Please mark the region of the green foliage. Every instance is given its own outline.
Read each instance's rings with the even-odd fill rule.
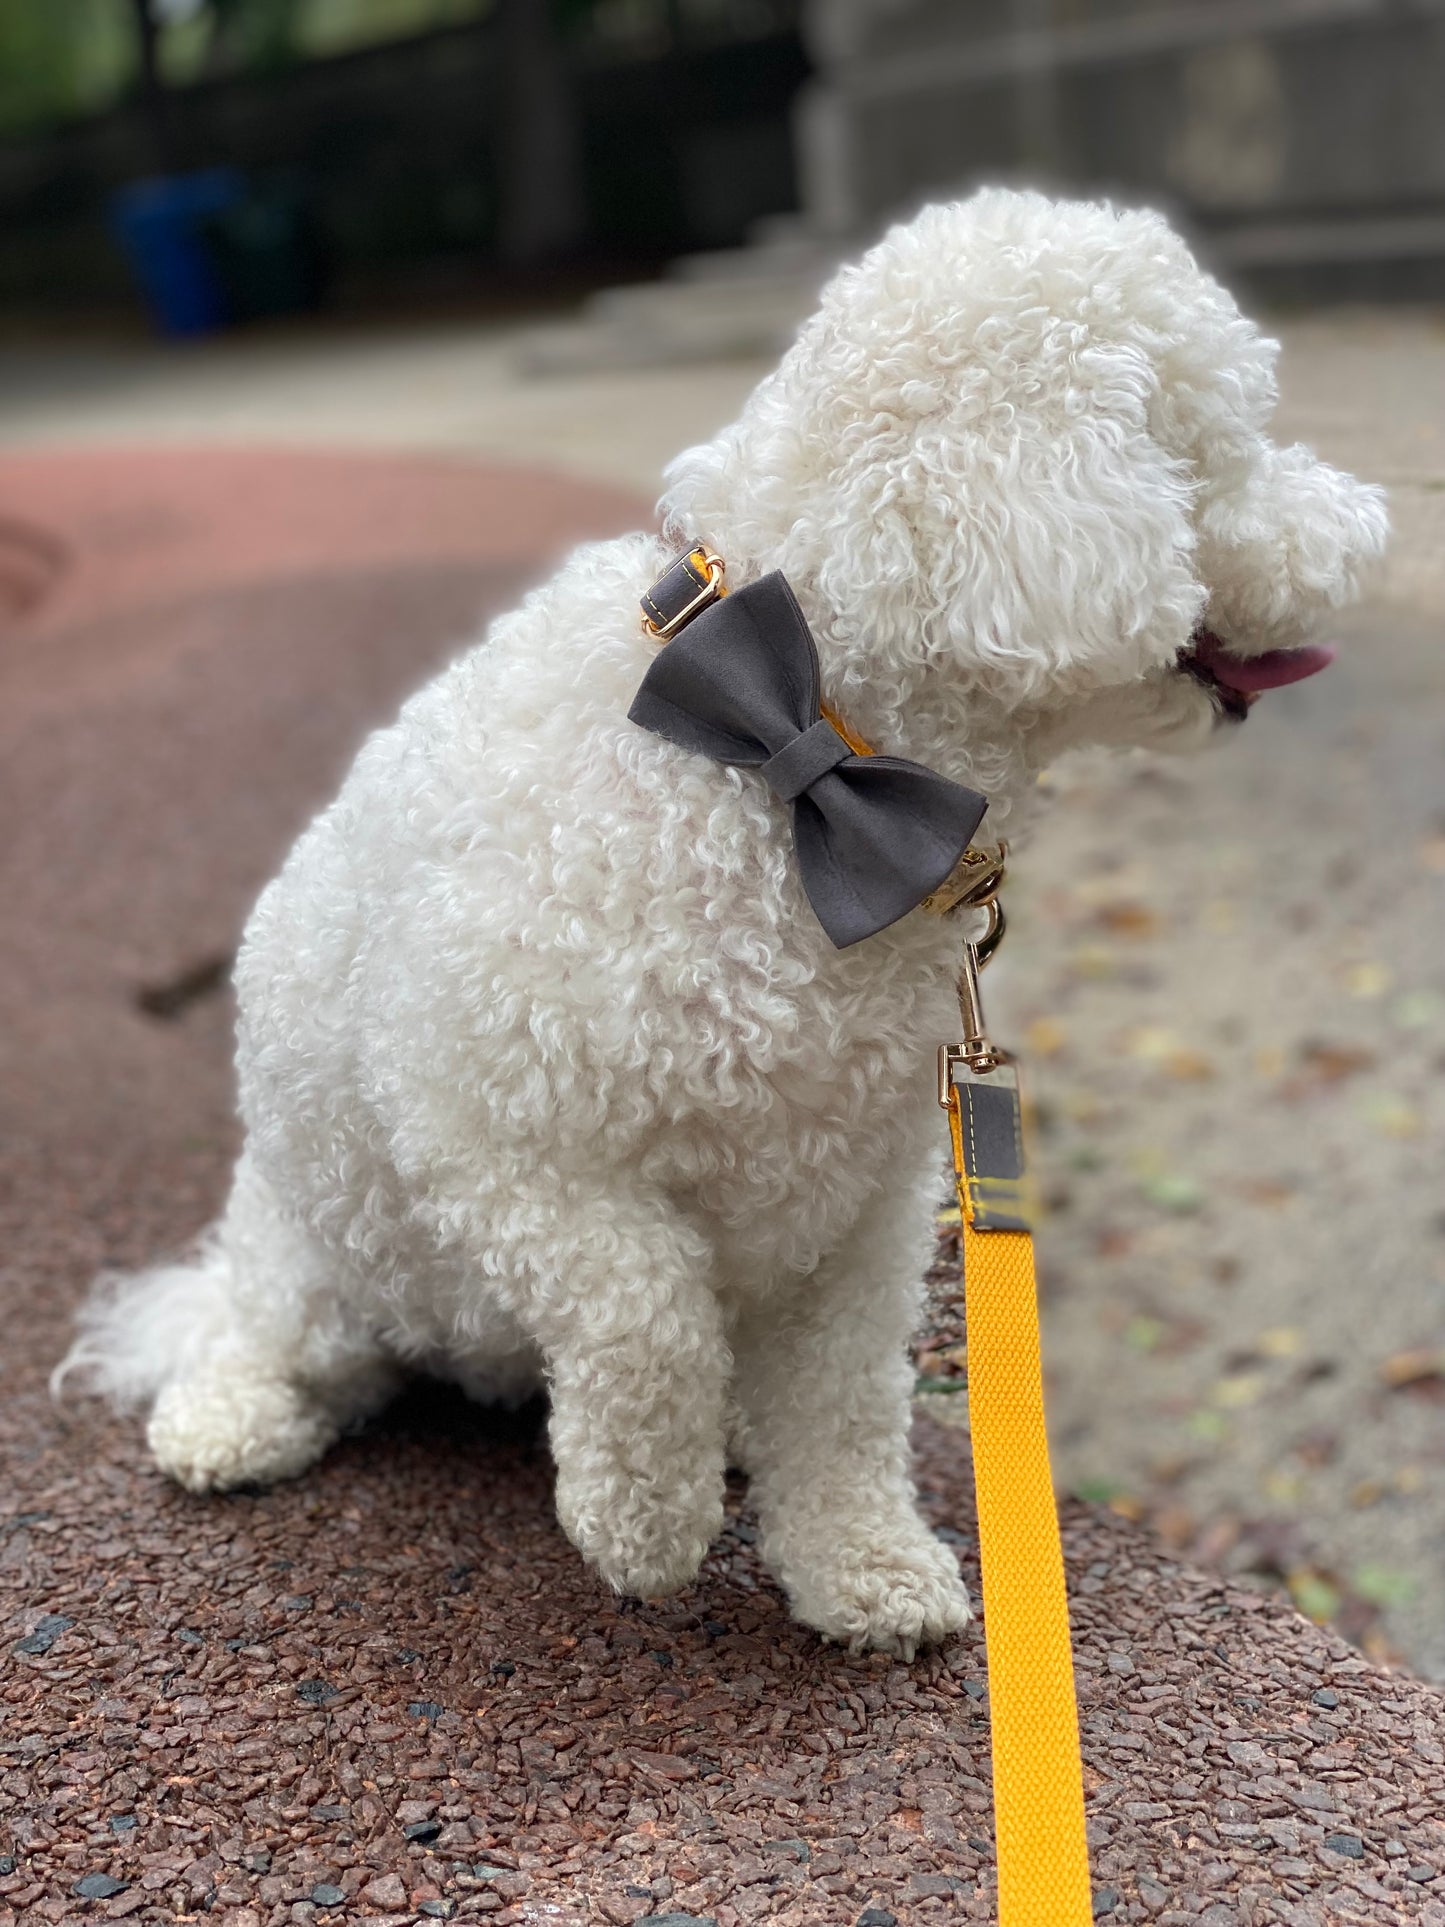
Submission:
[[[293,61],[325,57],[477,19],[488,13],[492,0],[203,0],[190,17],[168,27],[163,36],[163,65],[168,80],[177,83],[222,73],[266,73]]]
[[[311,58],[479,19],[491,11],[491,0],[292,0],[296,17],[295,50]],[[272,0],[272,4],[286,4],[288,0]]]
[[[296,59],[321,57],[481,18],[491,11],[493,0],[201,0],[192,6],[151,0],[157,21],[161,74],[172,85],[221,74],[267,72]],[[140,69],[135,0],[0,0],[0,132],[22,132],[104,110],[135,87]]]
[[[152,0],[162,80],[173,86],[223,74],[268,72],[297,60],[321,58],[483,18],[493,12],[498,0]],[[136,0],[0,0],[0,133],[20,132],[104,110],[137,86],[139,70]],[[664,41],[686,23],[710,23],[739,0],[535,0],[549,6],[563,35],[596,34],[609,41]]]
[[[0,0],[0,132],[17,132],[98,111],[130,85],[138,64],[133,19],[128,0]]]

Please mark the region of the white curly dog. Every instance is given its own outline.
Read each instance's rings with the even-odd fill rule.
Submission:
[[[162,1468],[194,1492],[297,1476],[417,1368],[499,1402],[549,1389],[558,1512],[569,1538],[617,1590],[652,1597],[687,1584],[720,1528],[726,1464],[748,1471],[766,1558],[800,1619],[835,1640],[907,1655],[965,1625],[970,1607],[954,1558],[918,1516],[909,1465],[910,1359],[940,1172],[933,1051],[956,1030],[957,924],[919,911],[850,949],[834,950],[800,890],[786,811],[755,774],[683,752],[626,719],[654,649],[639,627],[638,596],[693,541],[718,550],[736,587],[781,569],[814,628],[827,699],[863,737],[988,794],[988,834],[1014,833],[1040,770],[1072,744],[1196,745],[1258,687],[1306,673],[1323,654],[1297,648],[1313,620],[1348,601],[1387,536],[1381,493],[1267,438],[1277,353],[1157,216],[992,190],[923,212],[834,279],[794,346],[729,428],[670,467],[663,536],[640,534],[584,548],[365,744],[338,798],[304,833],[252,914],[238,964],[240,1101],[247,1135],[224,1216],[191,1260],[104,1285],[67,1363],[120,1402],[150,1402],[149,1445]]]

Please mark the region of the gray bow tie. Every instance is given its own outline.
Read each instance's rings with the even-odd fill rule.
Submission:
[[[782,574],[775,572],[712,603],[658,651],[629,710],[630,720],[679,746],[730,765],[759,769],[779,800],[792,804],[795,848],[804,889],[826,932],[838,948],[850,945],[899,920],[939,886],[958,862],[987,810],[987,798],[910,760],[883,755],[857,756],[820,711],[820,673],[816,647],[805,618]]]

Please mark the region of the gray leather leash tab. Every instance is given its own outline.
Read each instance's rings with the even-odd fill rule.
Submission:
[[[952,1078],[959,1105],[963,1160],[961,1183],[966,1187],[970,1226],[976,1231],[1032,1231],[1034,1214],[1032,1191],[1024,1153],[1020,1096],[1016,1071],[1006,1064],[978,1074],[961,1064],[954,1064]]]

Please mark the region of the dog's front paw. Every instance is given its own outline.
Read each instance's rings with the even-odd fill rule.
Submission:
[[[855,1652],[875,1649],[911,1661],[920,1647],[937,1645],[966,1626],[971,1616],[969,1596],[952,1553],[922,1526],[904,1539],[851,1535],[825,1567],[787,1573],[787,1584],[796,1617],[828,1638]]]
[[[660,1598],[679,1591],[694,1579],[710,1545],[722,1529],[723,1515],[720,1478],[716,1494],[701,1495],[691,1504],[677,1495],[651,1496],[635,1488],[629,1491],[591,1488],[559,1476],[556,1501],[559,1519],[569,1539],[616,1592],[638,1598]]]

